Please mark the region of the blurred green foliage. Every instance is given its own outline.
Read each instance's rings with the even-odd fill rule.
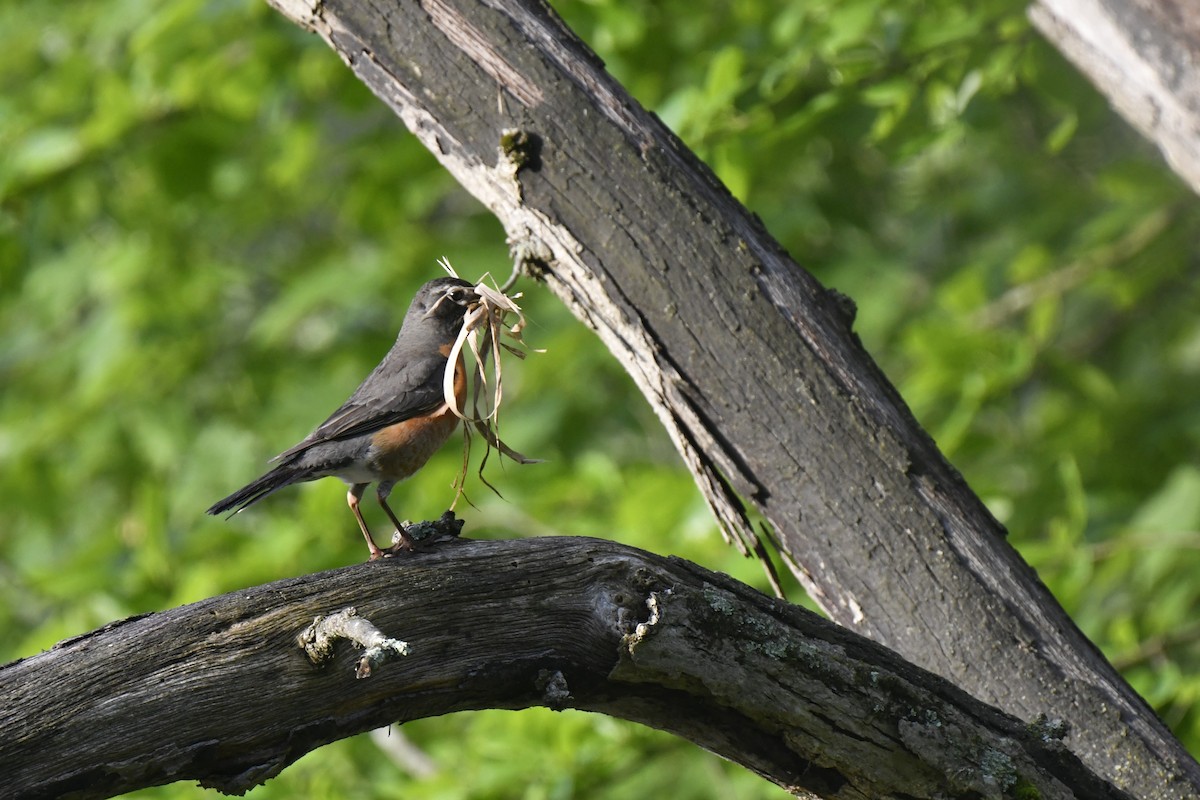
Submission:
[[[117,618],[359,560],[363,549],[335,480],[293,487],[230,522],[203,516],[207,505],[259,474],[267,458],[299,439],[344,398],[389,346],[411,293],[447,255],[465,276],[508,272],[503,233],[322,44],[254,0],[106,0],[89,4],[21,1],[0,5],[0,502],[0,660],[24,656]],[[1200,338],[1197,200],[1025,21],[1022,2],[925,0],[722,1],[700,15],[690,3],[563,2],[555,6],[633,93],[680,134],[809,270],[859,302],[858,332],[947,454],[1012,532],[1012,539],[1068,610],[1190,747],[1200,753],[1200,581]],[[649,408],[595,340],[535,285],[527,298],[530,343],[550,350],[510,369],[504,438],[548,464],[491,471],[504,501],[470,479],[467,524],[476,535],[589,534],[681,555],[763,587],[759,569],[727,549]],[[466,714],[409,724],[402,731],[433,760],[433,776],[411,777],[364,735],[312,753],[252,797],[781,797],[783,792],[670,736],[598,716],[533,711]],[[393,496],[401,515],[435,517],[447,504],[459,454],[453,446]],[[200,797],[206,792],[183,784],[141,793],[147,797]]]

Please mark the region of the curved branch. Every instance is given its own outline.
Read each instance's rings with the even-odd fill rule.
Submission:
[[[265,780],[310,750],[336,739],[391,723],[467,709],[544,706],[598,711],[674,732],[747,767],[790,790],[839,797],[1019,796],[1110,798],[1125,797],[1095,777],[1061,746],[1054,725],[1029,727],[988,707],[868,640],[695,565],[600,540],[559,537],[495,542],[456,540],[424,552],[246,589],[169,611],[136,617],[64,642],[46,653],[1,667],[0,764],[6,792],[21,797],[101,797],[184,779],[238,794]],[[351,604],[358,610],[338,623],[377,643],[383,635],[408,640],[409,653],[380,665],[365,679],[356,678],[360,654],[347,642],[336,643],[326,666],[315,667],[296,638],[315,618]]]

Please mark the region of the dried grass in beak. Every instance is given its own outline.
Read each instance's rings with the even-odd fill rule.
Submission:
[[[460,495],[467,467],[471,427],[478,431],[488,446],[479,468],[480,479],[492,490],[497,491],[483,476],[483,468],[492,449],[521,464],[539,463],[540,459],[532,459],[509,447],[499,436],[499,411],[503,401],[502,350],[520,359],[525,359],[527,349],[521,335],[527,320],[515,301],[520,295],[511,296],[485,282],[490,276],[486,275],[473,287],[478,299],[468,305],[462,328],[450,351],[443,380],[443,391],[448,408],[464,422],[465,440],[463,470],[458,487]],[[460,408],[454,391],[455,367],[465,347],[469,349],[474,359],[469,409]],[[457,276],[447,260],[442,259],[440,263],[449,274]]]

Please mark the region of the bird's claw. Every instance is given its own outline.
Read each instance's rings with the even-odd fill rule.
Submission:
[[[463,522],[455,517],[452,511],[448,511],[437,520],[414,523],[406,520],[395,530],[390,547],[379,550],[378,554],[372,552],[371,560],[396,557],[403,553],[412,553],[422,550],[436,542],[457,537],[461,531]]]

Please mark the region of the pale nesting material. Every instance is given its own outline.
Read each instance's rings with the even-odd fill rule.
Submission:
[[[516,451],[503,442],[498,435],[499,410],[503,402],[502,351],[521,359],[527,354],[521,335],[527,320],[515,301],[521,294],[510,296],[486,282],[491,276],[485,274],[473,288],[480,300],[468,307],[462,328],[450,351],[443,380],[444,395],[448,408],[464,422],[469,447],[470,426],[482,435],[489,449],[494,448],[504,456],[523,464],[540,462]],[[469,408],[460,408],[454,391],[455,367],[464,348],[469,348],[475,362]],[[443,259],[438,262],[450,275],[458,277],[447,260]],[[464,455],[464,473],[467,459]],[[515,317],[511,325],[507,321]]]

